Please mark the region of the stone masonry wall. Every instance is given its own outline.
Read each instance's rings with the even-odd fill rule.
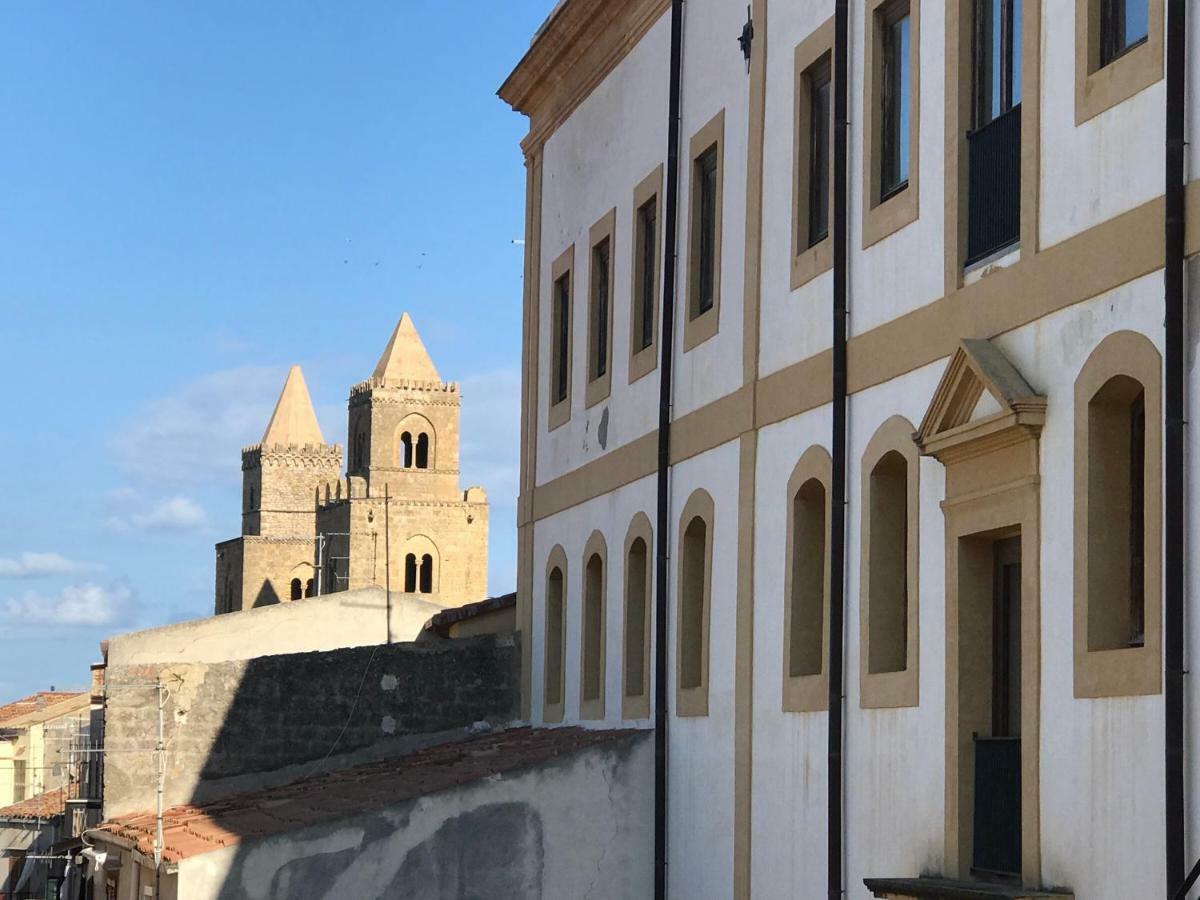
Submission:
[[[169,806],[209,799],[303,776],[317,764],[329,768],[410,751],[425,736],[442,736],[483,720],[506,722],[519,715],[519,651],[516,636],[490,636],[433,644],[394,644],[326,652],[275,656],[235,662],[111,667],[107,672],[105,817],[154,808],[155,770],[153,747],[158,724],[158,694],[153,685],[160,679],[170,692],[164,712],[168,752],[164,802]]]

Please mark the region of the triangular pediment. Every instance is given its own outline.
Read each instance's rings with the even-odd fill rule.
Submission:
[[[1012,419],[1012,424],[1028,427],[1040,427],[1045,408],[1045,398],[1037,394],[1011,362],[991,341],[983,339],[963,339],[944,372],[916,435],[917,442],[925,451],[953,436],[967,438],[981,427]]]

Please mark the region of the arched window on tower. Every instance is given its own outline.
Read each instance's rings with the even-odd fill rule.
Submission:
[[[300,579],[296,578],[291,580],[290,587],[290,600],[294,601],[300,599],[302,595],[302,585]]]
[[[409,593],[415,593],[417,589],[417,563],[415,554],[409,553],[405,558],[404,592]]]
[[[402,468],[411,468],[413,465],[413,440],[410,432],[404,432],[401,436],[401,464]]]
[[[314,596],[314,580],[310,578],[306,581],[304,595],[306,598]]]
[[[429,466],[429,436],[425,433],[420,433],[416,442],[416,468],[421,469],[427,469]]]
[[[432,593],[433,589],[433,560],[431,554],[426,554],[422,556],[420,568],[420,593],[427,594]]]

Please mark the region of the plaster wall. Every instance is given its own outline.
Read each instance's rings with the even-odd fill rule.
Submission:
[[[1048,395],[1047,417],[1041,440],[1041,506],[1043,546],[1041,560],[1042,642],[1041,761],[1042,866],[1045,883],[1072,885],[1077,897],[1118,898],[1166,894],[1161,867],[1134,865],[1132,860],[1160,860],[1163,856],[1163,695],[1099,699],[1073,698],[1073,453],[1074,381],[1091,351],[1106,335],[1123,328],[1139,331],[1163,351],[1161,273],[1154,273],[1091,301],[1039,320],[996,341],[1032,385]]]
[[[252,659],[257,657],[374,645],[387,639],[389,628],[388,606],[384,589],[370,588],[291,602],[113,636],[109,641],[107,661],[110,667],[153,663],[214,662]],[[393,641],[414,641],[429,618],[443,608],[419,598],[393,591],[391,601],[390,631]]]
[[[1075,8],[1065,0],[1047,0],[1043,6],[1043,35],[1041,145],[1040,237],[1043,248],[1051,245],[1163,194],[1163,177],[1165,84],[1162,80],[1084,123],[1075,125]]]
[[[633,195],[635,187],[665,160],[670,19],[664,15],[551,137],[543,151],[538,370],[538,406],[537,483],[544,483],[646,433],[655,427],[659,376],[657,370],[629,384],[629,293],[632,279]],[[590,249],[588,242],[590,227],[615,206],[616,210],[615,251],[613,255],[613,310],[611,394],[608,400],[585,410],[588,305],[587,278]],[[556,259],[574,243],[571,420],[552,432],[547,432],[551,374],[552,294],[551,267]],[[665,177],[659,205],[660,222],[665,220]],[[602,418],[607,414],[604,440],[599,433]]]
[[[624,632],[625,537],[635,516],[643,512],[653,523],[656,499],[656,480],[650,476],[612,493],[567,510],[536,525],[534,542],[532,700],[533,721],[541,724],[545,694],[546,567],[551,550],[557,545],[562,545],[567,560],[564,723],[594,726],[600,721],[580,721],[581,633],[585,546],[594,529],[605,536],[608,554],[606,617],[605,712],[603,723],[614,727],[622,722],[622,683]],[[654,586],[652,578],[649,588],[651,608],[651,636],[654,622]],[[652,665],[648,677],[653,717],[654,678]]]
[[[851,307],[848,327],[850,336],[863,333],[943,296],[944,275],[941,263],[944,245],[945,73],[945,29],[944,4],[927,0],[920,4],[920,51],[919,146],[917,166],[918,219],[869,247],[863,248],[863,205],[864,43],[866,32],[862,2],[851,3],[850,28],[851,50],[849,96],[850,127],[848,172],[849,184],[849,294]],[[790,229],[790,210],[786,219],[780,218],[763,231]],[[786,119],[774,126],[785,130],[775,140],[786,141],[790,124]],[[778,47],[780,55],[789,56],[791,47]],[[768,91],[785,88],[777,82],[768,86]],[[772,334],[764,321],[763,338]],[[828,313],[817,312],[818,319],[828,319]],[[764,196],[764,217],[768,205]]]
[[[381,812],[357,816],[227,848],[182,861],[179,871],[179,900],[260,900],[283,896],[327,898],[403,896],[421,900],[451,896],[494,897],[644,897],[653,894],[653,739],[646,733],[544,764],[396,805]]]
[[[742,387],[742,332],[745,259],[746,205],[750,80],[736,40],[746,22],[746,4],[715,0],[689,0],[685,14],[681,127],[678,259],[676,291],[676,347],[673,407],[676,419]],[[691,204],[690,139],[723,108],[724,118],[719,323],[717,334],[686,353],[684,348],[690,244],[688,226]]]
[[[832,15],[832,9],[816,4],[798,4],[786,7],[770,4],[768,22],[768,42],[763,159],[763,203],[760,372],[763,376],[830,347],[832,339],[830,308],[833,275],[827,271],[793,292],[790,287],[791,279],[794,139],[795,133],[794,49]]]

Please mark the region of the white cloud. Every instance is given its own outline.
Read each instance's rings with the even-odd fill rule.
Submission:
[[[73,561],[57,553],[46,553],[24,552],[15,558],[0,558],[0,578],[29,578],[70,574],[93,570],[95,567]]]
[[[206,514],[202,507],[189,497],[178,495],[160,500],[152,504],[143,504],[139,510],[112,516],[108,519],[109,528],[116,531],[200,531],[205,529],[208,523]],[[139,502],[134,494],[132,502]]]
[[[118,430],[108,443],[118,468],[135,482],[158,485],[188,485],[236,479],[240,470],[240,449],[259,440],[268,421],[286,373],[282,368],[246,366],[208,374],[186,385],[174,393],[149,402]]]
[[[128,619],[135,606],[135,597],[128,585],[120,583],[110,588],[88,583],[66,586],[59,593],[47,595],[31,591],[0,601],[0,622],[9,627],[61,626],[70,627],[101,625],[110,626]]]

